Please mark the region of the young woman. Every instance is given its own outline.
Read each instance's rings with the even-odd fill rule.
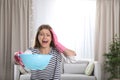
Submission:
[[[31,70],[31,80],[60,80],[61,78],[60,66],[61,60],[61,53],[62,53],[66,56],[74,56],[76,55],[74,51],[71,50],[64,47],[63,45],[58,42],[57,37],[52,28],[48,25],[41,25],[38,29],[35,39],[35,44],[33,48],[29,48],[29,49],[25,51],[25,53],[29,52],[30,53],[45,54],[48,54],[54,56],[50,59],[49,63],[45,69],[41,70]]]

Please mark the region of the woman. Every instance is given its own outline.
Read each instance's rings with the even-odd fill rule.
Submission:
[[[49,25],[41,25],[38,29],[35,39],[35,44],[33,48],[29,48],[29,49],[25,51],[25,53],[29,52],[30,53],[35,53],[44,54],[48,54],[53,56],[50,61],[46,68],[43,70],[31,70],[31,80],[60,80],[61,76],[60,76],[61,74],[60,69],[61,71],[60,67],[61,59],[61,54],[59,53],[63,53],[66,56],[74,56],[76,55],[75,52],[66,48],[61,44],[58,41],[56,35],[52,29]]]

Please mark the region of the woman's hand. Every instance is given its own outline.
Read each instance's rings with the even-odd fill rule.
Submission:
[[[62,53],[67,56],[75,56],[77,54],[72,50],[68,49],[62,45],[62,44],[58,42],[57,36],[53,30],[51,28],[51,32],[53,36],[53,41],[55,45],[55,46],[60,53]]]
[[[23,68],[24,66],[24,64],[23,64],[21,59],[19,55],[20,54],[24,53],[22,52],[15,52],[14,56],[15,62],[15,63],[20,64]]]
[[[53,30],[51,28],[51,32],[53,36],[53,41],[55,45],[55,46],[60,53],[63,53],[64,52],[66,48],[60,43],[58,41],[57,36]]]

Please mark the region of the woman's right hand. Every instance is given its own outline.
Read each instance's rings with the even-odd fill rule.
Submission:
[[[24,53],[19,51],[17,52],[15,52],[14,55],[15,63],[20,64],[23,68],[24,66],[24,64],[23,64],[21,59],[19,55],[20,54]]]

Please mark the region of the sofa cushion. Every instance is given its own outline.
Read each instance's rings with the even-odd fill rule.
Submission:
[[[89,76],[91,75],[94,69],[94,63],[92,62],[90,62],[87,67],[85,71],[85,74]]]
[[[64,73],[78,74],[84,74],[85,72],[85,70],[88,64],[88,62],[84,62],[80,63],[81,62],[77,63],[79,62],[72,64],[74,63],[65,63],[64,66]]]
[[[89,76],[82,74],[62,74],[61,77],[62,80],[96,80],[95,76]]]

